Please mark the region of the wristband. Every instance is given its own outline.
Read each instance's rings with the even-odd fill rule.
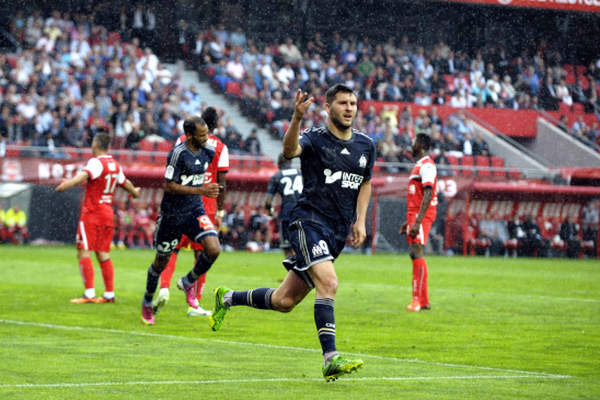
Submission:
[[[216,216],[217,214],[217,217],[223,218],[225,213],[224,210],[218,210]]]

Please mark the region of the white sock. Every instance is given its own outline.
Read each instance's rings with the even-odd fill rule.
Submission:
[[[232,295],[233,291],[227,291],[223,296],[223,302],[226,308],[227,306],[227,308],[231,307],[232,299]]]
[[[323,355],[324,359],[324,367],[328,367],[327,366],[331,361],[331,359],[335,356],[339,354],[337,351],[333,351],[335,352],[330,352]]]
[[[85,289],[84,296],[88,298],[95,298],[95,289],[93,288],[89,289]]]
[[[114,292],[111,292],[105,291],[103,295],[103,297],[107,299],[111,299],[115,298],[115,296]]]
[[[159,292],[159,296],[164,295],[168,297],[169,295],[169,288],[161,288]]]

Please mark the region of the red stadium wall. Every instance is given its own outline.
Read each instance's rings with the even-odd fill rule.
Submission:
[[[502,109],[470,108],[466,110],[484,121],[504,134],[511,137],[532,138],[537,137],[537,118],[541,116],[539,112],[535,111],[522,110],[518,111]],[[420,106],[412,103],[398,102],[366,101],[362,101],[359,106],[363,113],[367,113],[371,105],[375,106],[376,111],[379,115],[384,106],[391,106],[399,108],[399,113],[407,106],[411,107],[413,112],[413,116],[417,115],[419,110],[423,109],[429,112],[433,106]],[[448,106],[437,106],[438,115],[445,121],[451,115],[456,113],[459,109]]]

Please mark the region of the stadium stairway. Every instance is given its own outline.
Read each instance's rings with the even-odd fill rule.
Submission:
[[[471,118],[477,133],[482,133],[490,148],[492,154],[503,158],[505,162],[505,166],[509,168],[516,168],[520,170],[523,177],[535,179],[551,179],[559,173],[555,168],[557,167],[545,158],[541,157],[517,142],[507,137],[500,132],[488,125],[483,121],[467,112]]]
[[[184,86],[189,87],[193,85],[197,88],[203,102],[210,106],[215,106],[221,109],[225,112],[224,118],[231,118],[234,125],[244,138],[248,137],[253,128],[257,129],[262,148],[262,153],[271,157],[275,160],[282,150],[282,145],[280,141],[276,140],[264,129],[260,128],[242,115],[236,104],[231,105],[223,95],[215,93],[211,88],[209,82],[203,82],[199,80],[196,72],[192,70],[186,70],[181,67],[181,64],[165,64],[165,67],[175,75],[179,70],[181,73],[181,78]]]
[[[538,118],[537,123],[537,137],[526,145],[531,151],[541,155],[561,167],[600,167],[600,155],[592,149],[569,135],[544,118]]]

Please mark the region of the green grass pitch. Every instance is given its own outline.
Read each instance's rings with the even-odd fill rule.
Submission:
[[[600,398],[600,262],[593,260],[504,259],[428,257],[431,310],[412,314],[404,309],[410,300],[411,265],[407,254],[366,256],[343,254],[335,264],[340,282],[335,304],[338,349],[342,354],[362,357],[366,365],[357,373],[328,384],[322,379],[320,350],[313,319],[313,293],[290,315],[239,307],[230,311],[220,332],[211,332],[206,318],[187,318],[184,296],[174,285],[192,266],[191,252],[182,252],[171,290],[171,300],[150,328],[140,323],[140,310],[147,268],[154,257],[152,251],[113,251],[117,300],[114,304],[69,304],[70,299],[82,295],[82,284],[73,247],[1,247],[0,256],[0,399],[138,399],[142,398],[311,399],[596,399]],[[208,275],[203,305],[212,310],[212,288],[224,284],[235,289],[278,286],[285,273],[279,254],[223,253]],[[104,288],[96,261],[96,293],[101,295]]]

